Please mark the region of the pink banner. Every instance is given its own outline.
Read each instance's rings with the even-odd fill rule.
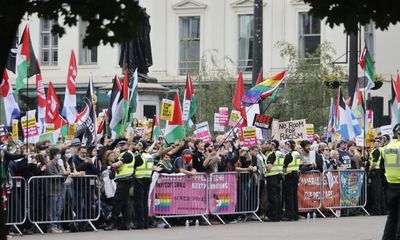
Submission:
[[[210,213],[214,214],[223,213],[231,213],[235,212],[235,208],[237,200],[237,187],[236,172],[226,174],[216,174],[211,175],[210,183],[209,200],[209,204],[210,208],[209,209]]]
[[[155,207],[153,212],[157,215],[193,215],[206,214],[207,208],[207,180],[204,174],[193,177],[171,175],[167,176],[161,175],[157,181],[154,193],[155,195],[154,201]]]

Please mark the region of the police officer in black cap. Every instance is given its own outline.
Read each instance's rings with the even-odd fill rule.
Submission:
[[[117,145],[120,149],[120,154],[117,161],[111,165],[111,169],[115,172],[115,181],[117,185],[116,191],[113,200],[113,206],[111,218],[111,223],[107,226],[105,228],[106,231],[112,230],[116,227],[116,223],[118,219],[119,214],[122,212],[123,219],[122,223],[118,229],[121,230],[129,230],[131,221],[130,216],[129,205],[128,200],[129,190],[132,184],[134,178],[135,170],[137,167],[143,164],[142,158],[135,155],[128,149],[129,147],[126,139],[121,139]]]
[[[382,155],[380,149],[381,144],[381,140],[378,138],[376,138],[372,141],[374,141],[373,149],[370,151],[369,158],[370,163],[369,176],[371,183],[371,200],[372,214],[375,215],[382,215],[383,213],[383,209],[381,197],[382,197],[381,190],[382,186],[381,171],[380,166],[381,166],[380,162],[382,161]]]

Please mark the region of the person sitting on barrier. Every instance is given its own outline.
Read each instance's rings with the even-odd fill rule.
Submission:
[[[197,171],[194,167],[193,169],[192,160],[193,154],[191,150],[190,149],[186,149],[182,151],[182,155],[180,157],[176,158],[173,164],[173,168],[174,167],[176,172],[181,173],[183,173],[189,176],[194,176],[197,172]]]
[[[60,220],[61,213],[63,201],[62,203],[62,182],[63,178],[55,178],[53,179],[49,179],[50,181],[47,186],[48,201],[49,211],[49,216],[48,220],[51,222],[48,227],[48,233],[63,233],[58,227],[56,223]],[[61,160],[61,156],[59,148],[50,148],[50,160],[47,164],[47,174],[54,176],[61,176],[62,174],[58,160]]]
[[[323,163],[322,156],[317,152],[319,151],[311,151],[310,148],[311,143],[307,140],[303,140],[300,144],[301,148],[301,155],[302,159],[300,165],[300,171],[305,172],[315,170],[322,172],[323,168]]]
[[[298,221],[298,206],[297,193],[299,173],[299,167],[301,159],[301,155],[296,151],[296,143],[292,140],[288,140],[285,144],[285,146],[287,153],[285,156],[283,167],[284,177],[283,187],[284,199],[285,211],[284,216],[281,220],[288,221]]]

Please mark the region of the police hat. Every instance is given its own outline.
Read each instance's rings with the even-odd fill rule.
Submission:
[[[399,134],[400,134],[400,123],[397,124],[393,127],[393,131],[394,135]]]
[[[302,140],[300,144],[301,147],[304,148],[308,145],[311,145],[309,141],[307,140]]]

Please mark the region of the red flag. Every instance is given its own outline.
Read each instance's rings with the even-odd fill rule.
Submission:
[[[58,130],[59,129],[67,124],[67,122],[59,113],[53,123],[54,125],[54,130]]]
[[[260,84],[263,80],[263,69],[261,68],[257,79],[255,85],[256,85]]]
[[[241,105],[241,101],[244,94],[244,83],[243,76],[242,72],[240,72],[238,77],[235,89],[235,93],[233,98],[232,105],[234,109],[240,111],[242,107]]]
[[[192,78],[190,74],[188,72],[187,76],[186,81],[185,98],[190,101],[191,100],[193,95],[194,95],[194,89],[192,81]]]
[[[128,69],[126,66],[125,71],[124,77],[123,90],[123,99],[127,101],[129,101],[129,82]]]
[[[67,88],[70,95],[76,95],[76,84],[77,68],[75,55],[73,50],[71,50],[70,59],[68,70],[67,81]]]
[[[46,110],[45,123],[54,123],[57,118],[58,118],[59,112],[60,103],[58,99],[57,95],[52,83],[50,81],[49,86],[47,96]]]
[[[46,106],[46,98],[44,86],[42,78],[40,71],[39,72],[36,76],[36,85],[38,100],[38,107],[43,108],[47,107]],[[40,68],[39,61],[36,59],[38,66],[39,70]]]

